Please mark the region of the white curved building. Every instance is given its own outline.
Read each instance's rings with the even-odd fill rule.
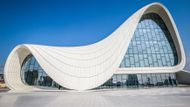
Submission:
[[[5,66],[5,81],[8,87],[13,90],[36,90],[41,88],[41,86],[55,86],[58,84],[65,88],[77,90],[84,90],[96,88],[123,87],[140,87],[161,86],[176,85],[177,83],[175,73],[182,70],[185,64],[185,54],[179,33],[172,17],[166,7],[159,3],[152,3],[142,8],[136,12],[130,17],[117,29],[110,35],[106,38],[96,43],[87,46],[69,47],[59,47],[36,45],[21,44],[15,47],[8,57]]]

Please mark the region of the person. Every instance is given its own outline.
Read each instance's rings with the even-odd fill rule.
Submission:
[[[148,76],[147,81],[147,86],[150,87],[150,78]]]
[[[60,84],[58,87],[59,91],[61,88]]]
[[[169,76],[169,81],[170,85],[172,85],[173,87],[171,76]]]
[[[172,79],[173,82],[176,87],[177,85],[177,80],[176,79]]]
[[[164,85],[168,86],[168,79],[165,79],[164,84]]]

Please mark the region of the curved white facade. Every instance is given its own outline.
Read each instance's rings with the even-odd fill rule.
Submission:
[[[167,9],[161,4],[157,3],[152,3],[142,8],[135,13],[130,17],[117,29],[113,33],[103,40],[91,45],[75,47],[59,47],[36,45],[31,45],[25,44],[17,46],[10,54],[6,62],[5,67],[5,81],[8,87],[13,90],[35,90],[35,87],[24,84],[21,79],[21,67],[24,60],[29,54],[33,55],[44,70],[54,81],[63,86],[70,89],[81,90],[85,90],[95,88],[99,86],[108,80],[113,74],[132,73],[152,73],[173,72],[177,72],[183,69],[185,64],[185,55],[182,43],[177,29],[173,19],[171,15]],[[179,61],[177,65],[170,67],[151,67],[129,68],[118,68],[128,48],[130,41],[132,38],[138,23],[143,15],[149,13],[154,13],[158,14],[162,18],[171,34],[177,50]]]

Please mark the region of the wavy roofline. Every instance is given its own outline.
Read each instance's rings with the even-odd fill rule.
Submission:
[[[182,42],[179,33],[172,17],[170,13],[166,7],[161,4],[156,2],[145,6],[137,11],[130,17],[120,26],[111,34],[107,37],[99,42],[84,46],[72,47],[55,47],[51,46],[31,45],[25,44],[16,46],[10,54],[7,59],[4,70],[5,74],[5,81],[8,87],[13,90],[38,90],[40,89],[33,86],[29,86],[23,83],[21,79],[21,66],[23,62],[27,55],[32,54],[36,59],[40,65],[44,70],[54,81],[63,86],[70,89],[79,90],[85,90],[94,88],[99,86],[104,83],[115,73],[140,73],[165,72],[163,73],[172,72],[177,72],[183,69],[185,65],[185,54]],[[177,51],[179,59],[179,63],[175,66],[171,67],[166,67],[134,68],[118,69],[119,66],[128,48],[131,39],[142,16],[151,12],[158,14],[162,18],[171,34],[175,44]]]

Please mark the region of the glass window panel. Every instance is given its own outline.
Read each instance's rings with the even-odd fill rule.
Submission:
[[[152,81],[155,86],[157,82],[157,78],[155,74],[152,74]]]
[[[164,83],[167,79],[165,73],[163,73],[162,75],[161,73],[161,78]]]
[[[142,74],[142,84],[145,85],[147,84],[147,79],[146,74]]]
[[[159,15],[153,13],[149,14],[143,15],[138,25],[127,51],[125,55],[126,56],[131,56],[129,57],[125,57],[123,58],[128,60],[122,60],[121,66],[119,67],[139,67],[140,64],[140,67],[155,67],[172,66],[176,65],[178,63],[178,59],[177,52],[170,33],[167,28],[164,22],[160,17]],[[125,65],[123,65],[124,63],[122,62],[125,62]],[[138,64],[135,63],[138,62]]]
[[[142,79],[142,78],[141,74],[137,74],[138,81],[140,85],[143,84]]]
[[[117,84],[115,83],[117,83],[116,75],[113,75],[112,79],[113,77],[113,83]]]
[[[160,74],[156,74],[157,81],[156,85],[158,86],[162,86],[163,84],[162,79]]]
[[[28,55],[23,62],[21,69],[21,80],[25,83],[29,85],[42,86],[48,87],[52,87],[53,85],[52,86],[53,81],[44,71],[40,66],[36,60],[32,55]]]

